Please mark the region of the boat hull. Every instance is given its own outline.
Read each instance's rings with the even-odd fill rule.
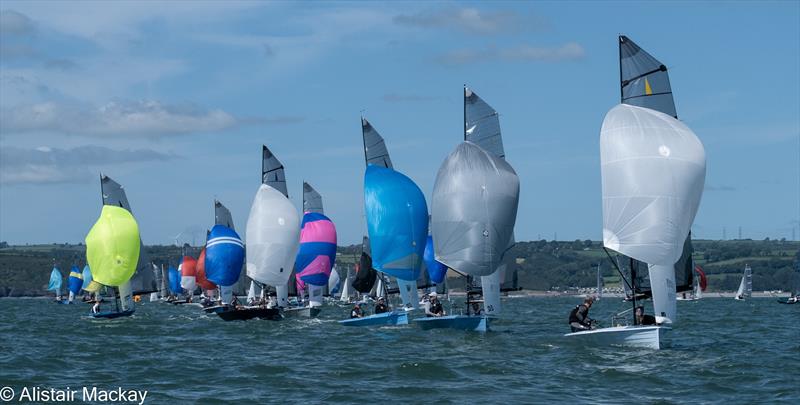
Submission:
[[[362,317],[337,321],[344,326],[374,326],[397,325],[408,325],[408,314],[404,311],[396,311],[392,312],[389,312]]]
[[[266,320],[278,320],[283,319],[278,308],[247,307],[236,309],[232,308],[218,312],[216,312],[219,317],[225,321],[244,320],[248,320],[256,318]]]
[[[284,309],[281,313],[285,316],[283,317],[311,318],[317,317],[320,314],[321,310],[319,307],[301,307],[297,308],[292,308]]]
[[[658,350],[662,347],[662,342],[664,335],[672,328],[661,326],[621,326],[596,329],[565,334],[564,336],[571,340],[583,342],[585,345],[600,346],[614,345],[619,346],[648,348]]]
[[[107,312],[93,313],[90,315],[94,318],[103,319],[111,319],[130,316],[134,313],[134,310],[126,310],[128,311],[112,312]]]
[[[489,317],[485,315],[472,316],[466,315],[448,315],[450,316],[420,318],[414,319],[415,324],[424,330],[446,328],[471,331],[485,332],[489,330]]]
[[[217,313],[222,312],[227,310],[231,307],[227,305],[214,305],[207,307],[203,308],[203,311],[207,313]]]

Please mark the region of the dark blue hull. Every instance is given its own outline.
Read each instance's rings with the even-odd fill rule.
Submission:
[[[134,313],[134,310],[126,310],[128,311],[114,312],[105,312],[95,313],[91,314],[92,317],[97,318],[111,319],[130,316]]]

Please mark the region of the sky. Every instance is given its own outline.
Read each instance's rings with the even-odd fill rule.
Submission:
[[[605,113],[619,102],[618,34],[625,34],[668,67],[679,118],[693,129],[705,146],[707,158],[706,188],[692,231],[695,239],[748,238],[800,238],[800,1],[670,2],[214,2],[210,1],[132,2],[1,1],[0,6],[0,240],[14,244],[81,242],[101,211],[99,174],[106,174],[124,186],[145,244],[202,243],[205,229],[213,226],[215,197],[231,209],[237,229],[243,236],[250,206],[260,183],[261,145],[267,145],[284,164],[292,202],[301,209],[303,180],[322,193],[326,213],[337,225],[340,245],[360,242],[365,229],[363,193],[364,164],[359,117],[363,114],[385,138],[395,168],[414,179],[429,200],[438,167],[463,138],[463,87],[465,83],[499,112],[507,159],[521,177],[521,196],[515,231],[517,239],[600,240],[602,233],[599,132]]]

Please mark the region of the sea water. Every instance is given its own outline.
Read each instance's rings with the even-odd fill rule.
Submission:
[[[226,322],[193,306],[140,302],[133,317],[101,321],[88,317],[90,304],[58,305],[47,299],[0,299],[0,387],[10,387],[18,394],[25,388],[148,392],[144,403],[373,403],[377,401],[447,403],[544,403],[549,402],[616,403],[633,401],[637,403],[796,403],[800,397],[800,305],[781,305],[773,298],[756,298],[746,301],[718,298],[678,302],[679,323],[668,336],[669,347],[659,351],[614,347],[585,347],[565,339],[568,312],[581,300],[576,297],[503,299],[503,320],[494,324],[494,331],[483,333],[446,330],[422,331],[413,325],[375,328],[343,327],[336,321],[349,315],[349,307],[324,306],[320,318]],[[617,298],[600,299],[589,314],[607,325],[612,314],[630,307]]]

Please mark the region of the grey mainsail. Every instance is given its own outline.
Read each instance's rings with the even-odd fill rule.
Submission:
[[[675,282],[676,292],[692,291],[694,284],[694,263],[692,257],[693,248],[691,241],[691,231],[687,236],[684,245],[682,254],[679,260],[675,264]]]
[[[321,195],[309,184],[307,182],[303,182],[303,212],[313,212],[317,213],[324,214],[323,204]]]
[[[626,36],[620,35],[619,40],[621,98],[622,103],[652,109],[677,118],[676,110],[666,66],[642,49]]]
[[[478,145],[487,151],[501,158],[505,158],[504,149],[500,129],[499,116],[496,110],[483,100],[473,91],[465,86],[464,89],[464,140],[469,141]]]
[[[266,146],[262,144],[262,183],[268,185],[284,194],[288,199],[288,193],[285,176],[284,167],[282,164]]]
[[[382,137],[366,119],[362,117],[362,133],[365,155],[366,164],[367,166],[371,164],[388,168],[393,168],[388,150]]]
[[[158,291],[158,287],[155,280],[155,274],[149,263],[149,259],[140,238],[140,253],[136,271],[129,281],[132,295],[146,294]],[[103,204],[122,207],[132,213],[132,211],[125,192],[122,186],[108,176],[101,175],[101,188]]]
[[[214,201],[215,215],[215,225],[223,225],[235,231],[235,228],[231,213],[222,203],[217,200]]]
[[[519,201],[519,178],[511,166],[504,160],[470,142],[462,142],[445,160],[437,173],[431,205],[431,223],[436,259],[443,264],[460,272],[475,276],[486,276],[496,271],[511,240]]]

